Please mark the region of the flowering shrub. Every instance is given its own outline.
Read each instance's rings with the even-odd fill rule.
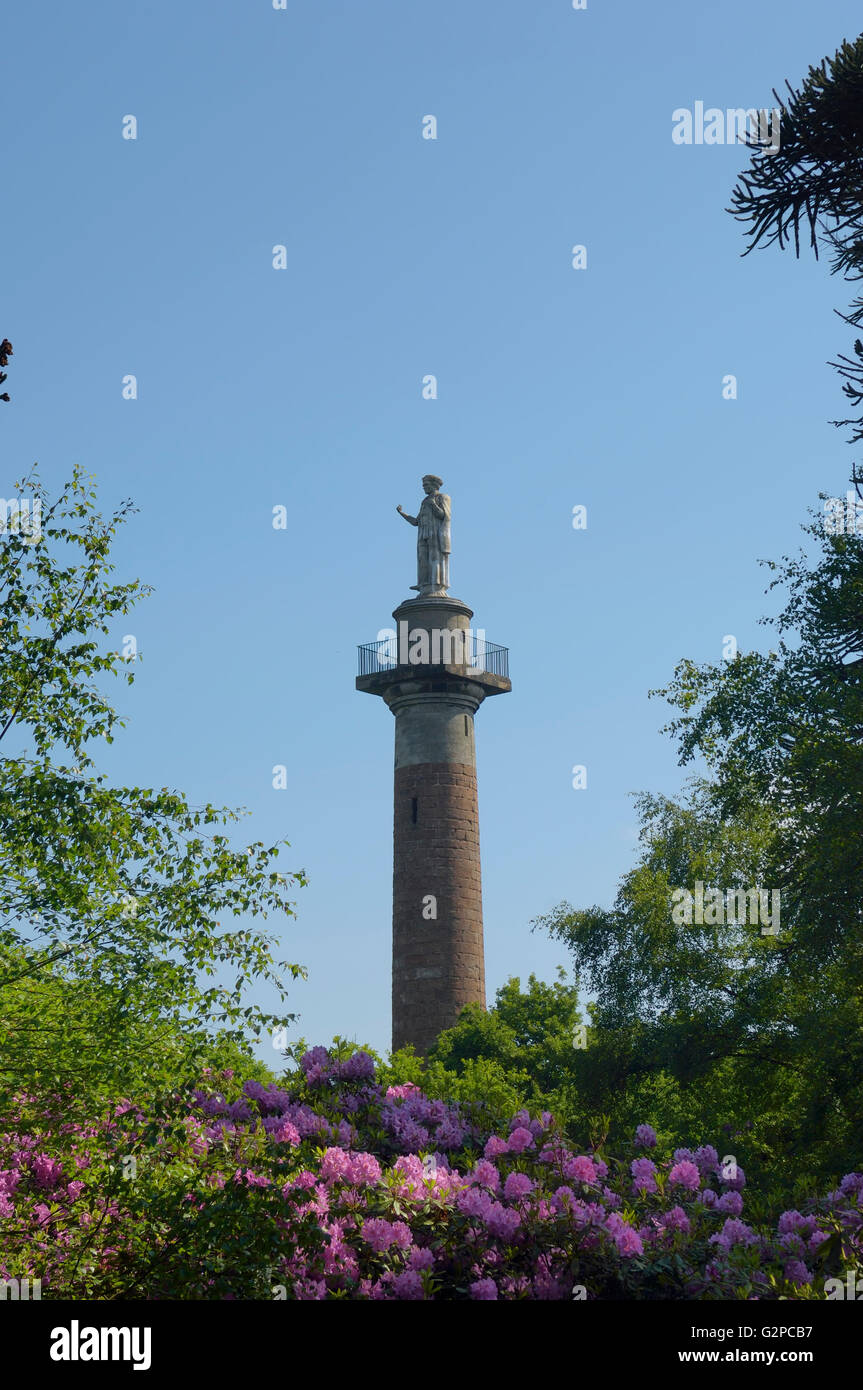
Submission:
[[[231,1072],[203,1077],[200,1088],[145,1111],[123,1102],[99,1118],[74,1119],[68,1097],[17,1097],[17,1113],[0,1137],[0,1278],[41,1278],[43,1298],[248,1298],[409,1300],[823,1298],[825,1272],[863,1264],[863,1173],[847,1174],[837,1189],[765,1222],[757,1200],[747,1221],[746,1177],[740,1166],[723,1167],[715,1148],[679,1149],[664,1157],[650,1125],[639,1125],[629,1154],[574,1153],[550,1114],[516,1113],[505,1133],[489,1134],[469,1107],[429,1099],[412,1083],[382,1091],[372,1058],[361,1050],[342,1060],[317,1047],[301,1059],[300,1072],[279,1084],[237,1083]]]

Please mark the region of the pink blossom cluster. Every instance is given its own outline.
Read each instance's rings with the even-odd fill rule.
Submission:
[[[299,1302],[345,1297],[372,1301],[570,1299],[579,1289],[592,1298],[823,1298],[825,1249],[851,1264],[863,1262],[863,1174],[849,1172],[831,1192],[777,1213],[771,1222],[754,1219],[742,1167],[722,1162],[712,1145],[667,1151],[651,1125],[640,1124],[628,1151],[578,1151],[549,1115],[520,1111],[492,1134],[469,1108],[429,1098],[414,1084],[381,1088],[367,1053],[338,1058],[318,1047],[305,1054],[298,1073],[270,1086],[212,1074],[158,1122],[123,1101],[94,1119],[68,1119],[65,1098],[19,1098],[14,1124],[0,1136],[0,1216],[5,1221],[0,1277],[38,1277],[55,1297],[268,1298],[274,1285]]]

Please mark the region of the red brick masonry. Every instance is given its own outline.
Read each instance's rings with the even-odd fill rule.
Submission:
[[[395,769],[394,841],[392,1043],[394,1050],[412,1041],[418,1052],[425,1052],[440,1032],[454,1024],[463,1005],[476,1000],[485,1005],[483,930],[476,772],[469,764],[427,763]],[[436,920],[423,918],[424,897],[436,897]]]

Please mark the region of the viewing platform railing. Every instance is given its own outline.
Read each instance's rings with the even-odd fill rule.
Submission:
[[[489,673],[508,679],[508,648],[489,642],[473,633],[453,629],[451,636],[434,634],[428,644],[427,660],[416,660],[417,648],[411,655],[411,649],[406,642],[407,650],[399,653],[396,637],[358,646],[358,676],[365,676],[398,669],[425,669],[440,665],[463,667]]]

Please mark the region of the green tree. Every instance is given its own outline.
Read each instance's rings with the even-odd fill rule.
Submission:
[[[798,89],[786,82],[788,97],[773,93],[781,112],[781,139],[779,148],[771,151],[754,144],[750,169],[741,175],[733,191],[730,212],[747,227],[748,245],[745,253],[775,244],[782,248],[792,245],[799,258],[802,236],[817,257],[822,246],[831,253],[831,272],[853,282],[863,278],[863,34],[851,42],[844,42],[833,56],[812,67]],[[843,389],[852,406],[863,406],[863,343],[857,339],[851,357],[842,354],[834,365],[844,379]],[[839,427],[852,426],[851,442],[863,441],[862,415],[832,422]],[[863,324],[863,296],[855,297],[849,315],[840,315],[852,326]],[[858,489],[863,477],[855,466],[853,477]]]
[[[454,1026],[439,1036],[426,1059],[414,1055],[412,1047],[395,1052],[379,1073],[384,1084],[414,1082],[430,1097],[466,1102],[481,1106],[490,1124],[502,1124],[523,1106],[538,1112],[547,1108],[564,1125],[573,1112],[571,1057],[581,1040],[576,1029],[581,1022],[577,986],[567,983],[562,967],[554,984],[543,983],[531,974],[524,992],[518,977],[512,977],[497,992],[494,1005],[487,1011],[478,1005],[467,1005]]]
[[[572,1081],[585,1115],[608,1114],[613,1132],[628,1131],[644,1119],[688,1143],[694,1137],[715,1137],[720,1126],[774,1110],[767,1078],[791,1064],[782,1039],[772,1035],[777,992],[766,983],[774,977],[778,939],[762,935],[758,924],[674,920],[675,889],[695,890],[696,883],[729,890],[763,883],[772,830],[769,812],[757,805],[730,822],[714,806],[708,784],[694,781],[685,803],[646,794],[639,797],[641,853],[635,867],[623,876],[613,907],[576,910],[564,903],[534,923],[571,949],[576,970],[598,1002],[592,1005],[587,1049],[572,1055]],[[727,1094],[732,1077],[733,1105]]]
[[[8,364],[9,357],[13,355],[13,350],[11,342],[5,337],[0,343],[0,369],[5,368]],[[7,402],[11,399],[8,392],[3,392],[0,396],[0,400]],[[7,373],[0,371],[0,386],[7,380]]]
[[[90,745],[101,737],[110,742],[121,722],[101,689],[105,676],[135,679],[132,663],[106,646],[112,623],[148,591],[136,581],[115,583],[110,557],[113,537],[132,509],[126,502],[108,519],[96,512],[92,483],[78,468],[54,502],[47,496],[36,472],[17,486],[18,496],[30,500],[30,525],[9,529],[0,548],[0,1010],[5,1021],[0,1053],[0,1087],[45,1087],[69,1080],[82,1092],[106,1094],[144,1090],[169,1068],[184,1071],[215,1049],[225,1055],[247,1054],[249,1039],[292,1018],[246,1002],[251,981],[267,984],[280,1004],[287,996],[286,981],[304,974],[301,966],[273,958],[274,937],[243,918],[294,915],[287,891],[305,881],[303,874],[276,871],[279,848],[256,841],[235,847],[224,828],[238,822],[240,813],[208,804],[193,808],[178,790],[111,787],[97,769]]]
[[[797,89],[786,82],[788,96],[773,93],[781,114],[781,141],[775,150],[753,141],[752,168],[740,176],[732,196],[731,213],[749,226],[750,249],[775,243],[782,247],[792,243],[799,256],[801,233],[808,231],[810,248],[818,255],[820,244],[829,246],[834,255],[834,272],[863,274],[863,34],[852,42],[844,42],[833,56],[810,68],[806,78]]]
[[[510,1076],[525,1078],[529,1088],[524,1098],[540,1099],[551,1094],[568,1081],[572,1054],[577,1043],[576,1026],[581,1023],[577,986],[566,983],[566,973],[560,968],[556,982],[548,985],[530,974],[526,991],[522,992],[520,979],[512,976],[497,992],[494,1005],[488,1012],[475,1004],[464,1009],[456,1025],[439,1036],[430,1052],[430,1058],[459,1073],[470,1059],[481,1056],[497,1061]]]
[[[598,1107],[630,1090],[638,1078],[668,1076],[687,1091],[695,1087],[708,1107],[727,1089],[725,1122],[750,1123],[762,1162],[830,1171],[855,1160],[863,1120],[863,913],[859,893],[863,862],[863,662],[863,538],[811,526],[822,554],[773,563],[774,583],[788,589],[776,649],[713,666],[682,661],[664,694],[677,713],[667,729],[679,738],[682,763],[703,756],[712,779],[694,782],[688,804],[642,796],[642,853],[638,865],[625,876],[613,908],[576,911],[564,905],[538,923],[571,948],[576,968],[598,998],[590,1050],[574,1065],[583,1103]],[[673,892],[700,882],[721,891],[761,887],[781,894],[778,930],[760,920],[729,921],[726,905],[718,922],[682,923],[673,916]]]
[[[665,694],[679,714],[669,727],[679,737],[682,761],[703,754],[716,777],[715,802],[725,816],[735,816],[746,801],[770,805],[777,824],[765,873],[781,887],[784,930],[775,975],[796,984],[795,1006],[785,1024],[807,1066],[809,1100],[803,1128],[858,1135],[863,1129],[863,913],[859,888],[863,869],[863,535],[830,533],[817,523],[807,528],[821,550],[815,559],[800,557],[773,564],[774,584],[786,587],[789,599],[775,622],[781,640],[768,656],[754,653],[718,668],[682,662]],[[777,1009],[777,1029],[786,1015]]]

